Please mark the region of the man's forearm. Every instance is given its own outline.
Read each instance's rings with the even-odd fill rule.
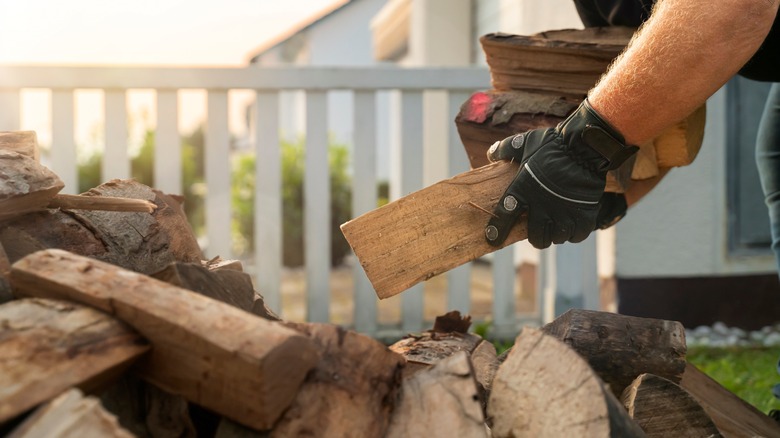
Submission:
[[[633,39],[626,50],[589,94],[589,101],[596,110],[624,135],[628,144],[641,144],[658,135],[662,130],[684,118],[716,91],[743,66],[758,49],[771,28],[780,0],[659,0],[650,18]]]

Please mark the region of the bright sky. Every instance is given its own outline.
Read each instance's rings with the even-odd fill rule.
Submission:
[[[0,0],[0,64],[99,64],[191,66],[245,66],[250,53],[331,5],[344,0],[105,0]],[[94,149],[102,147],[103,105],[102,93],[96,90],[81,90],[76,92],[76,139],[84,158]],[[45,147],[50,145],[50,92],[41,90],[27,90],[22,93],[21,129],[37,130],[40,143]],[[154,128],[155,102],[153,93],[135,90],[128,92],[129,131],[131,148],[137,148],[145,128]],[[202,121],[205,114],[205,92],[183,91],[179,93],[180,131],[186,135]],[[231,131],[239,134],[245,128],[241,111],[251,99],[251,93],[231,92]]]
[[[334,0],[136,0],[129,1],[104,0],[0,0],[0,63],[154,64],[175,65],[240,65],[245,63],[249,52],[315,13],[332,4]]]

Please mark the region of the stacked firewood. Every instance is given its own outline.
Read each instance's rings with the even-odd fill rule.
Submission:
[[[5,302],[0,305],[0,434],[16,437],[170,437],[288,437],[311,436],[335,437],[706,436],[780,436],[778,425],[686,363],[684,331],[679,323],[573,310],[541,329],[523,329],[510,352],[498,357],[494,345],[469,332],[470,319],[454,312],[438,318],[432,331],[408,336],[389,347],[367,336],[330,324],[284,322],[267,309],[238,261],[204,260],[177,199],[133,181],[111,181],[59,205],[60,180],[37,160],[37,154],[4,145],[0,161],[0,201],[5,215],[0,225],[0,268]]]

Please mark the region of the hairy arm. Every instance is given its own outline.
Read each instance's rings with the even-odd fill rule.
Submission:
[[[650,18],[635,36],[627,48],[589,94],[589,101],[596,110],[624,135],[628,144],[641,144],[659,134],[662,130],[685,117],[703,103],[739,70],[758,49],[771,28],[780,0],[658,0]]]

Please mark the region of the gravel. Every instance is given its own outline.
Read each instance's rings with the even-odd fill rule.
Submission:
[[[759,330],[749,331],[736,327],[729,327],[725,324],[721,322],[717,322],[710,326],[700,326],[693,329],[686,329],[686,342],[688,346],[698,346],[721,347],[735,346],[748,347],[775,347],[780,346],[780,323],[773,326],[766,326]]]

